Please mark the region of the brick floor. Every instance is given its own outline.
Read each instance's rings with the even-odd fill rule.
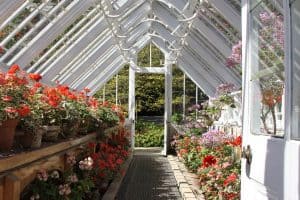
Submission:
[[[137,150],[134,155],[131,164],[123,181],[117,196],[117,200],[182,200],[172,169],[166,157],[161,156],[159,150]]]

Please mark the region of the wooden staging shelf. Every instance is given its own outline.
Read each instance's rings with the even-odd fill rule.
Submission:
[[[14,156],[6,158],[0,160],[0,200],[20,200],[20,195],[24,188],[35,178],[36,174],[40,169],[53,170],[53,169],[64,170],[65,166],[65,154],[70,152],[74,152],[80,148],[83,145],[96,140],[97,136],[95,132],[77,139],[70,140],[39,149],[14,155]]]

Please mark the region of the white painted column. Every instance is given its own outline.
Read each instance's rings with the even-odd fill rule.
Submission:
[[[169,56],[165,55],[165,102],[164,121],[164,148],[162,153],[165,157],[167,154],[167,153],[169,145],[169,141],[170,127],[172,112],[172,61],[167,57]]]
[[[129,70],[129,88],[128,111],[129,119],[131,130],[131,146],[132,150],[134,149],[135,145],[135,71],[132,65],[131,67],[130,65]]]

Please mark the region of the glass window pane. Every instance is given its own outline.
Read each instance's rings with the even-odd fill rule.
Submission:
[[[299,130],[300,124],[300,89],[299,91],[300,85],[300,39],[299,41],[300,35],[300,1],[294,1],[293,5],[292,3],[291,13],[292,23],[291,21],[292,33],[292,86],[292,119],[292,139],[300,139],[300,134]]]
[[[249,65],[251,73],[251,113],[251,131],[255,134],[262,134],[278,136],[282,136],[284,132],[283,115],[284,117],[282,99],[284,88],[284,29],[283,22],[284,18],[279,9],[277,8],[282,6],[277,0],[262,0],[251,10],[250,17],[251,28],[250,31],[250,65]]]

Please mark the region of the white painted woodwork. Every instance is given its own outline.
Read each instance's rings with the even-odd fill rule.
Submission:
[[[252,119],[250,114],[253,109],[253,102],[251,102],[250,90],[250,76],[251,62],[249,54],[249,45],[251,44],[249,40],[249,4],[250,0],[242,0],[242,26],[243,44],[248,44],[243,46],[243,90],[244,105],[243,112],[243,147],[250,145],[252,152],[252,164],[247,164],[245,159],[242,159],[242,173],[241,196],[242,200],[300,200],[300,141],[291,139],[291,123],[295,123],[291,116],[291,97],[293,94],[291,86],[292,67],[291,62],[291,49],[292,43],[290,35],[291,29],[295,24],[290,24],[290,11],[289,0],[284,0],[285,26],[285,69],[286,73],[285,100],[285,119],[284,138],[261,135],[255,135],[251,133],[250,123]],[[295,22],[299,22],[300,5],[298,0],[293,3],[298,6]],[[298,44],[300,40],[296,40],[292,42]]]

